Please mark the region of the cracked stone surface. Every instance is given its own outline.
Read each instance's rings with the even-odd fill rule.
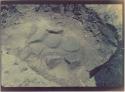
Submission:
[[[12,9],[8,10],[7,13],[11,16],[2,17],[2,21],[6,20],[6,23],[2,23],[1,30],[2,28],[2,58],[3,56],[2,63],[2,84],[5,86],[40,86],[44,87],[49,86],[49,87],[56,86],[85,86],[83,87],[90,86],[103,86],[108,85],[106,81],[108,81],[108,76],[112,76],[109,72],[105,80],[103,76],[106,75],[105,71],[107,71],[104,66],[106,65],[110,66],[111,65],[106,63],[113,61],[112,58],[116,52],[121,50],[119,46],[119,39],[117,33],[117,28],[111,24],[106,23],[103,19],[101,19],[96,10],[92,10],[84,5],[79,4],[75,6],[74,4],[68,5],[42,5],[14,5]],[[16,79],[11,81],[11,78],[18,73],[22,76],[22,81],[19,76],[16,83]],[[116,62],[120,60],[122,62],[122,56],[118,59],[113,60]],[[108,82],[113,83],[119,84],[118,82]],[[13,62],[13,64],[7,63],[5,62]],[[12,6],[4,6],[8,8]],[[28,78],[33,75],[35,77]],[[5,8],[1,13],[4,13]],[[114,74],[114,67],[112,71]],[[116,76],[120,75],[118,72]],[[102,72],[105,75],[101,75]],[[16,73],[12,72],[15,71]],[[13,77],[16,78],[17,76]],[[101,80],[97,79],[100,78]],[[27,7],[27,9],[24,8]],[[14,19],[17,18],[17,20]]]

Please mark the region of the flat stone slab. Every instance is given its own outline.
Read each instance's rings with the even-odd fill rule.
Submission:
[[[50,33],[57,34],[63,33],[61,32],[65,31],[60,27],[51,27],[46,30]]]
[[[79,41],[72,37],[67,37],[66,39],[65,37],[62,43],[62,48],[66,51],[78,51],[80,49],[80,45]]]
[[[39,31],[37,32],[32,36],[29,38],[28,42],[31,43],[41,42],[45,39],[48,34],[47,33],[42,31]]]
[[[49,34],[47,38],[43,41],[44,44],[51,48],[55,48],[59,46],[61,42],[61,35],[53,34]]]

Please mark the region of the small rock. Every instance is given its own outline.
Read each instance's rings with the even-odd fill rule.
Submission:
[[[64,50],[69,51],[78,51],[80,49],[80,45],[79,41],[72,37],[67,37],[67,38],[63,40],[62,47]]]
[[[61,35],[50,34],[43,42],[44,44],[51,48],[55,48],[58,47],[61,42]]]

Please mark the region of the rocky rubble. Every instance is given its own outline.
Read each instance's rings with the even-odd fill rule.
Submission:
[[[5,43],[8,45],[2,45],[5,49],[9,48],[12,52],[16,49],[16,54],[14,54],[17,57],[23,61],[25,61],[29,67],[39,75],[50,81],[52,81],[62,86],[85,86],[88,80],[92,77],[96,77],[102,70],[103,73],[103,69],[98,68],[97,71],[94,71],[95,68],[105,65],[115,53],[118,48],[118,41],[116,37],[117,29],[111,25],[108,24],[103,21],[94,10],[88,8],[84,5],[79,4],[63,5],[52,5],[45,4],[41,5],[25,6],[27,7],[26,11],[23,6],[15,5],[12,10],[15,9],[14,14],[10,15],[11,16],[2,17],[3,22],[4,20],[7,21],[6,23],[2,23],[2,31],[5,32],[5,35],[9,35],[10,37],[9,39],[7,39],[10,43]],[[18,32],[17,32],[19,28],[24,26],[25,24],[26,31],[18,31],[20,32],[18,33],[22,32],[22,35],[25,40],[25,42],[23,42],[24,46],[18,46],[19,45],[15,43],[17,42],[11,43],[11,40],[15,41],[11,37],[14,37],[18,41],[17,43],[19,43],[18,39],[17,34]],[[24,22],[22,24],[19,20],[19,24],[15,25],[15,21],[12,19],[15,14],[16,18],[21,17]],[[4,6],[3,11],[8,7],[13,7],[11,6]],[[12,31],[7,30],[7,28],[13,29],[12,30]],[[9,15],[11,10],[7,10]],[[10,18],[12,20],[6,20],[6,18]],[[18,48],[10,47],[14,45]],[[17,27],[15,29],[11,28],[13,27]],[[32,20],[35,20],[35,24],[34,26],[34,21]],[[76,24],[80,24],[80,22],[82,26]],[[13,53],[9,52],[9,54],[13,54]],[[26,21],[27,25],[25,23]],[[4,38],[1,39],[4,40]],[[9,33],[12,32],[11,34]]]

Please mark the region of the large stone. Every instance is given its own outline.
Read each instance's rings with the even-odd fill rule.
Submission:
[[[69,54],[65,56],[64,57],[65,60],[70,67],[70,68],[74,68],[80,65],[80,55],[76,53],[71,53],[73,54]]]
[[[42,42],[46,37],[47,35],[47,33],[43,31],[40,31],[36,32],[33,36],[32,35],[28,41],[30,43]]]
[[[61,42],[61,35],[51,34],[43,41],[44,44],[51,48],[55,48],[58,47]]]
[[[59,55],[59,54],[55,52],[50,52],[52,53],[48,53],[45,57],[45,60],[48,67],[51,69],[55,68],[55,67],[63,61],[63,57],[62,59],[61,55]]]
[[[66,39],[65,37],[62,43],[62,48],[66,51],[78,51],[80,49],[80,45],[79,41],[72,37],[67,37]]]

